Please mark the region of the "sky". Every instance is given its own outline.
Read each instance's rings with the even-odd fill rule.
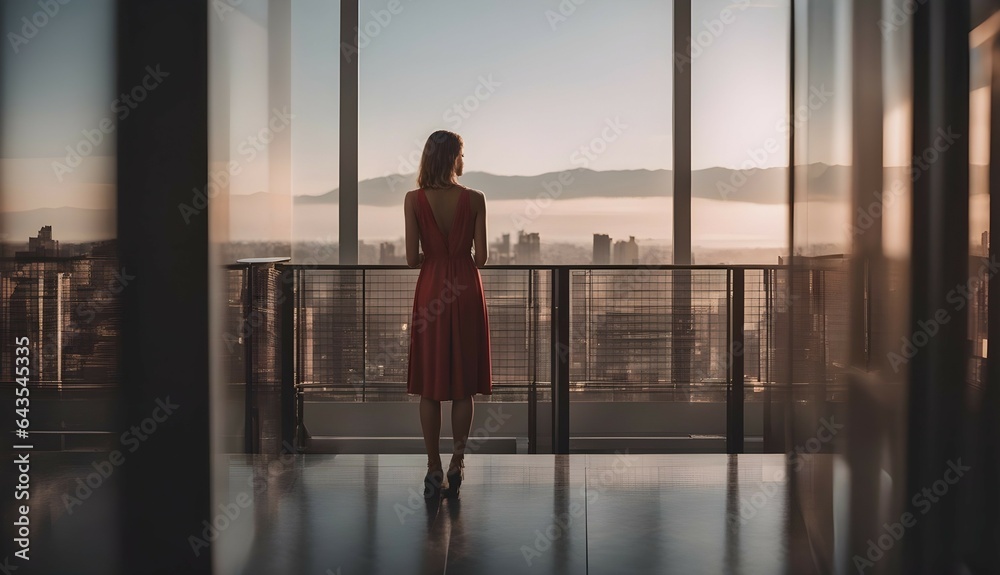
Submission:
[[[670,168],[672,151],[672,2],[660,0],[590,0],[579,5],[551,0],[361,0],[359,171],[362,179],[415,171],[420,149],[431,130],[457,130],[466,140],[466,170],[511,175],[531,175],[581,167],[601,170]],[[114,136],[110,135],[70,173],[57,174],[52,162],[65,160],[68,145],[75,147],[103,118],[113,118],[114,84],[113,1],[95,0],[65,4],[27,42],[14,47],[9,37],[39,11],[36,1],[8,0],[3,3],[6,42],[3,49],[2,125],[3,200],[6,210],[39,207],[103,207],[113,204]],[[775,128],[785,109],[787,2],[783,0],[701,0],[695,2],[692,30],[698,49],[693,58],[693,167],[739,166],[753,149],[780,134]],[[292,161],[295,194],[321,194],[337,187],[339,143],[339,3],[325,0],[296,0],[292,5]],[[238,148],[274,115],[267,102],[266,0],[243,0],[238,9],[212,20],[213,34],[223,29],[231,42],[228,76],[233,91],[229,106],[231,157],[240,158]],[[263,192],[269,163],[256,157],[234,181],[233,193]],[[771,152],[762,165],[779,165],[786,153]]]
[[[466,0],[403,0],[402,8],[361,52],[360,170],[362,178],[401,172],[399,159],[410,157],[433,129],[455,129],[466,139],[466,169],[498,174],[531,175],[586,166],[596,170],[672,168],[672,2],[660,0],[587,1],[570,12],[559,8],[572,2],[513,0],[502,2],[470,2]],[[787,2],[743,2],[700,0],[694,6],[692,33],[701,48],[693,57],[693,168],[720,166],[736,167],[745,159],[747,147],[762,146],[786,111]],[[362,23],[375,19],[371,12],[387,5],[384,0],[362,1]],[[604,129],[609,120],[622,128],[611,141]],[[492,81],[494,90],[475,90],[483,78]],[[776,153],[764,164],[781,165],[785,154]],[[723,10],[730,14],[722,23]]]
[[[96,129],[103,118],[114,118],[114,13],[112,0],[90,0],[59,5],[59,10],[53,17],[37,16],[40,11],[37,2],[25,0],[4,0],[0,5],[3,15],[4,42],[0,48],[0,68],[3,72],[0,100],[0,199],[6,211],[63,206],[102,208],[114,205],[113,162],[109,156],[115,150],[114,134],[103,135],[101,140],[72,172],[57,174],[52,167],[53,161],[66,162],[67,146],[77,146],[84,137],[81,131]],[[34,31],[24,23],[23,17],[46,23]]]
[[[506,175],[533,175],[581,167],[597,170],[672,168],[672,2],[660,0],[590,0],[579,5],[553,0],[362,0],[360,13],[359,176],[363,179],[416,171],[425,137],[438,128],[458,131],[466,142],[466,170]],[[782,165],[787,155],[778,125],[786,113],[788,8],[786,0],[698,0],[693,11],[693,168],[738,167],[773,138],[777,144],[758,165],[764,167]],[[338,186],[339,130],[339,14],[336,1],[300,0],[294,3],[292,32],[293,194],[324,194]],[[230,104],[231,157],[239,157],[238,146],[268,121],[266,55],[266,10],[263,0],[244,0],[240,11],[219,26],[231,37],[230,83],[239,97]],[[234,180],[233,193],[256,193],[267,178],[267,162],[255,162]]]
[[[580,168],[607,170],[672,168],[673,141],[672,76],[675,65],[692,68],[692,168],[776,167],[786,163],[788,0],[698,0],[693,3],[691,60],[674,60],[671,0],[440,0],[360,0],[359,178],[415,173],[425,138],[436,129],[453,129],[465,138],[465,169],[502,175],[533,175]],[[213,157],[238,160],[241,172],[232,176],[230,193],[246,195],[268,190],[270,168],[287,161],[291,166],[293,195],[319,195],[339,186],[339,2],[332,0],[293,0],[291,34],[279,37],[268,31],[268,0],[241,0],[234,10],[216,13],[209,7],[211,89],[228,84],[225,98],[211,97],[212,126],[224,125],[227,131],[211,133]],[[7,212],[45,207],[114,208],[114,133],[108,135],[69,173],[56,174],[53,162],[66,162],[67,146],[77,147],[103,119],[115,117],[113,0],[66,3],[25,43],[14,46],[9,38],[40,10],[35,0],[5,0],[2,5],[5,37],[0,104],[0,201]],[[808,53],[809,78],[800,78],[800,88],[830,96],[809,111],[808,162],[849,163],[849,143],[841,126],[848,126],[850,87],[844,80],[847,67],[845,14],[836,13],[833,27],[810,30],[811,40],[825,43],[824,33],[836,38],[836,50]],[[277,109],[268,99],[275,75],[268,68],[268,42],[290,43],[290,110]],[[285,159],[270,155],[265,147],[250,157],[246,147],[276,118],[290,116],[291,152]],[[359,215],[362,238],[373,232],[381,216],[362,205]],[[905,116],[906,108],[886,111],[891,126],[896,111]]]

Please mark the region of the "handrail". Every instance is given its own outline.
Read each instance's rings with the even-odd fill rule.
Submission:
[[[726,354],[732,356],[735,342],[743,346],[743,316],[746,305],[743,279],[748,271],[764,271],[764,281],[774,281],[773,271],[793,269],[788,264],[751,264],[729,265],[618,264],[602,265],[583,264],[485,265],[480,270],[548,272],[550,278],[548,310],[552,333],[550,350],[552,421],[552,453],[569,453],[570,349],[572,344],[570,330],[570,283],[573,271],[725,271],[727,279],[723,288],[728,304],[725,332]],[[295,366],[302,362],[299,331],[304,310],[300,294],[305,293],[305,271],[359,271],[363,279],[371,271],[419,270],[405,265],[340,264],[317,264],[269,261],[258,263],[226,264],[225,269],[250,272],[263,266],[280,271],[282,286],[274,288],[281,295],[272,311],[278,318],[277,353],[280,363],[281,410],[281,436],[285,443],[301,448],[308,431],[304,428],[303,413],[304,395],[308,389],[337,388],[335,384],[298,381],[299,374]],[[719,383],[726,396],[727,452],[740,453],[744,451],[743,418],[744,374],[742,352],[738,357],[729,357],[727,373]],[[692,309],[691,274],[674,275],[673,326],[664,329],[674,330],[674,338],[692,338],[694,322]],[[253,451],[261,448],[255,436],[261,428],[255,392],[263,386],[255,384],[254,366],[247,365],[246,446]],[[692,352],[688,349],[673,359],[674,376],[694,376],[691,363]],[[532,376],[526,384],[529,416],[537,417],[538,388]],[[537,452],[537,422],[529,422],[529,451]],[[253,273],[247,273],[243,280],[252,284]],[[251,350],[244,357],[249,364],[254,356]],[[768,300],[766,315],[775,313]],[[362,287],[361,298],[367,299],[367,290]],[[244,310],[249,310],[248,302],[242,302]],[[541,292],[534,281],[532,290]],[[368,380],[363,368],[361,378]]]
[[[550,270],[554,269],[599,270],[727,270],[735,269],[754,270],[770,270],[791,269],[789,264],[693,264],[689,265],[669,264],[514,264],[505,264],[493,265],[488,263],[478,269],[501,270]],[[299,263],[292,261],[263,264],[298,269],[327,270],[412,270],[417,271],[421,268],[412,268],[404,264],[335,264]],[[242,270],[257,264],[243,263],[223,264],[223,269],[234,270]]]

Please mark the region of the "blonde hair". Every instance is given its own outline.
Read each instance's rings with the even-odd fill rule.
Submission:
[[[429,135],[422,154],[417,182],[420,188],[445,188],[457,184],[455,170],[458,159],[462,152],[463,142],[459,135],[450,131],[440,130]]]

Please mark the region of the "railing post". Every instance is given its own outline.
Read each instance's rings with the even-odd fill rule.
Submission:
[[[528,395],[527,399],[528,423],[528,454],[537,454],[538,431],[537,426],[537,365],[536,358],[537,352],[536,348],[538,321],[537,304],[537,298],[535,294],[535,278],[536,270],[528,269],[527,274],[527,298],[529,350],[528,361]]]
[[[279,284],[280,292],[277,299],[280,322],[279,354],[281,367],[281,433],[282,445],[294,453],[298,451],[295,439],[299,413],[296,408],[295,367],[296,348],[294,344],[295,322],[295,293],[294,288],[296,275],[293,266],[279,266],[281,273],[281,279]]]
[[[362,340],[361,349],[361,403],[368,401],[368,269],[361,269],[361,336]]]
[[[727,387],[727,454],[744,453],[744,379],[745,375],[744,360],[745,269],[736,267],[732,269],[731,295],[732,299],[730,326],[731,339],[728,352],[729,360],[729,383]]]
[[[306,449],[309,433],[304,423],[304,400],[305,392],[304,388],[299,389],[300,384],[304,383],[301,373],[301,363],[297,363],[295,367],[295,420],[296,424],[295,435],[295,451],[301,453]],[[298,324],[293,329],[295,355],[296,361],[303,357],[302,351],[303,331]],[[294,275],[296,297],[303,297],[306,292],[306,274],[300,271]],[[305,322],[301,316],[296,321]],[[295,301],[295,306],[299,307],[299,302]],[[304,304],[301,309],[305,309]]]
[[[777,276],[776,270],[772,276],[771,270],[763,269],[764,315],[766,323],[765,337],[761,342],[764,358],[764,363],[761,367],[760,379],[764,382],[763,399],[763,453],[771,453],[773,449],[772,410],[772,389],[771,368],[772,362],[771,345],[774,323],[773,319],[774,307],[771,300],[772,296],[771,281]]]
[[[552,336],[551,374],[552,396],[552,448],[554,454],[569,454],[569,399],[570,305],[570,268],[563,266],[552,268],[552,318],[551,322]]]
[[[253,325],[252,320],[253,316],[255,295],[254,284],[255,268],[253,264],[247,263],[244,278],[244,284],[243,317],[242,328],[245,371],[245,416],[244,435],[245,453],[251,454],[257,452],[257,437],[255,425],[256,418],[255,411],[255,388],[254,384],[255,372],[254,367]]]
[[[686,267],[681,269],[674,269],[671,273],[671,376],[674,400],[676,400],[677,392],[681,392],[684,401],[690,401],[692,392],[695,388],[695,374],[693,368],[693,352],[695,345],[694,318],[692,312],[692,268]]]

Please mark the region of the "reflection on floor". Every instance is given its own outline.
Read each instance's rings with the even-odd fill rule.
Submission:
[[[207,545],[198,551],[215,553],[218,573],[348,575],[431,573],[490,575],[530,573],[583,574],[654,573],[659,574],[749,574],[810,573],[805,567],[788,565],[785,457],[781,455],[469,455],[461,497],[428,503],[421,495],[425,457],[408,455],[308,455],[275,457],[231,455],[220,458],[221,483],[212,517],[206,517],[203,533],[183,534],[184,538]],[[51,454],[33,468],[32,573],[117,573],[115,539],[99,535],[112,533],[116,501],[114,474],[68,511],[67,504],[91,471],[97,454]]]
[[[227,573],[296,573],[326,575],[433,573],[490,575],[528,573],[585,574],[649,573],[664,574],[773,574],[804,571],[787,566],[785,462],[783,455],[477,455],[467,457],[466,479],[459,499],[426,502],[421,495],[425,458],[406,455],[306,455],[252,464],[235,457],[231,464],[229,503],[235,503],[241,493],[256,493],[251,518],[239,517],[218,542]]]

